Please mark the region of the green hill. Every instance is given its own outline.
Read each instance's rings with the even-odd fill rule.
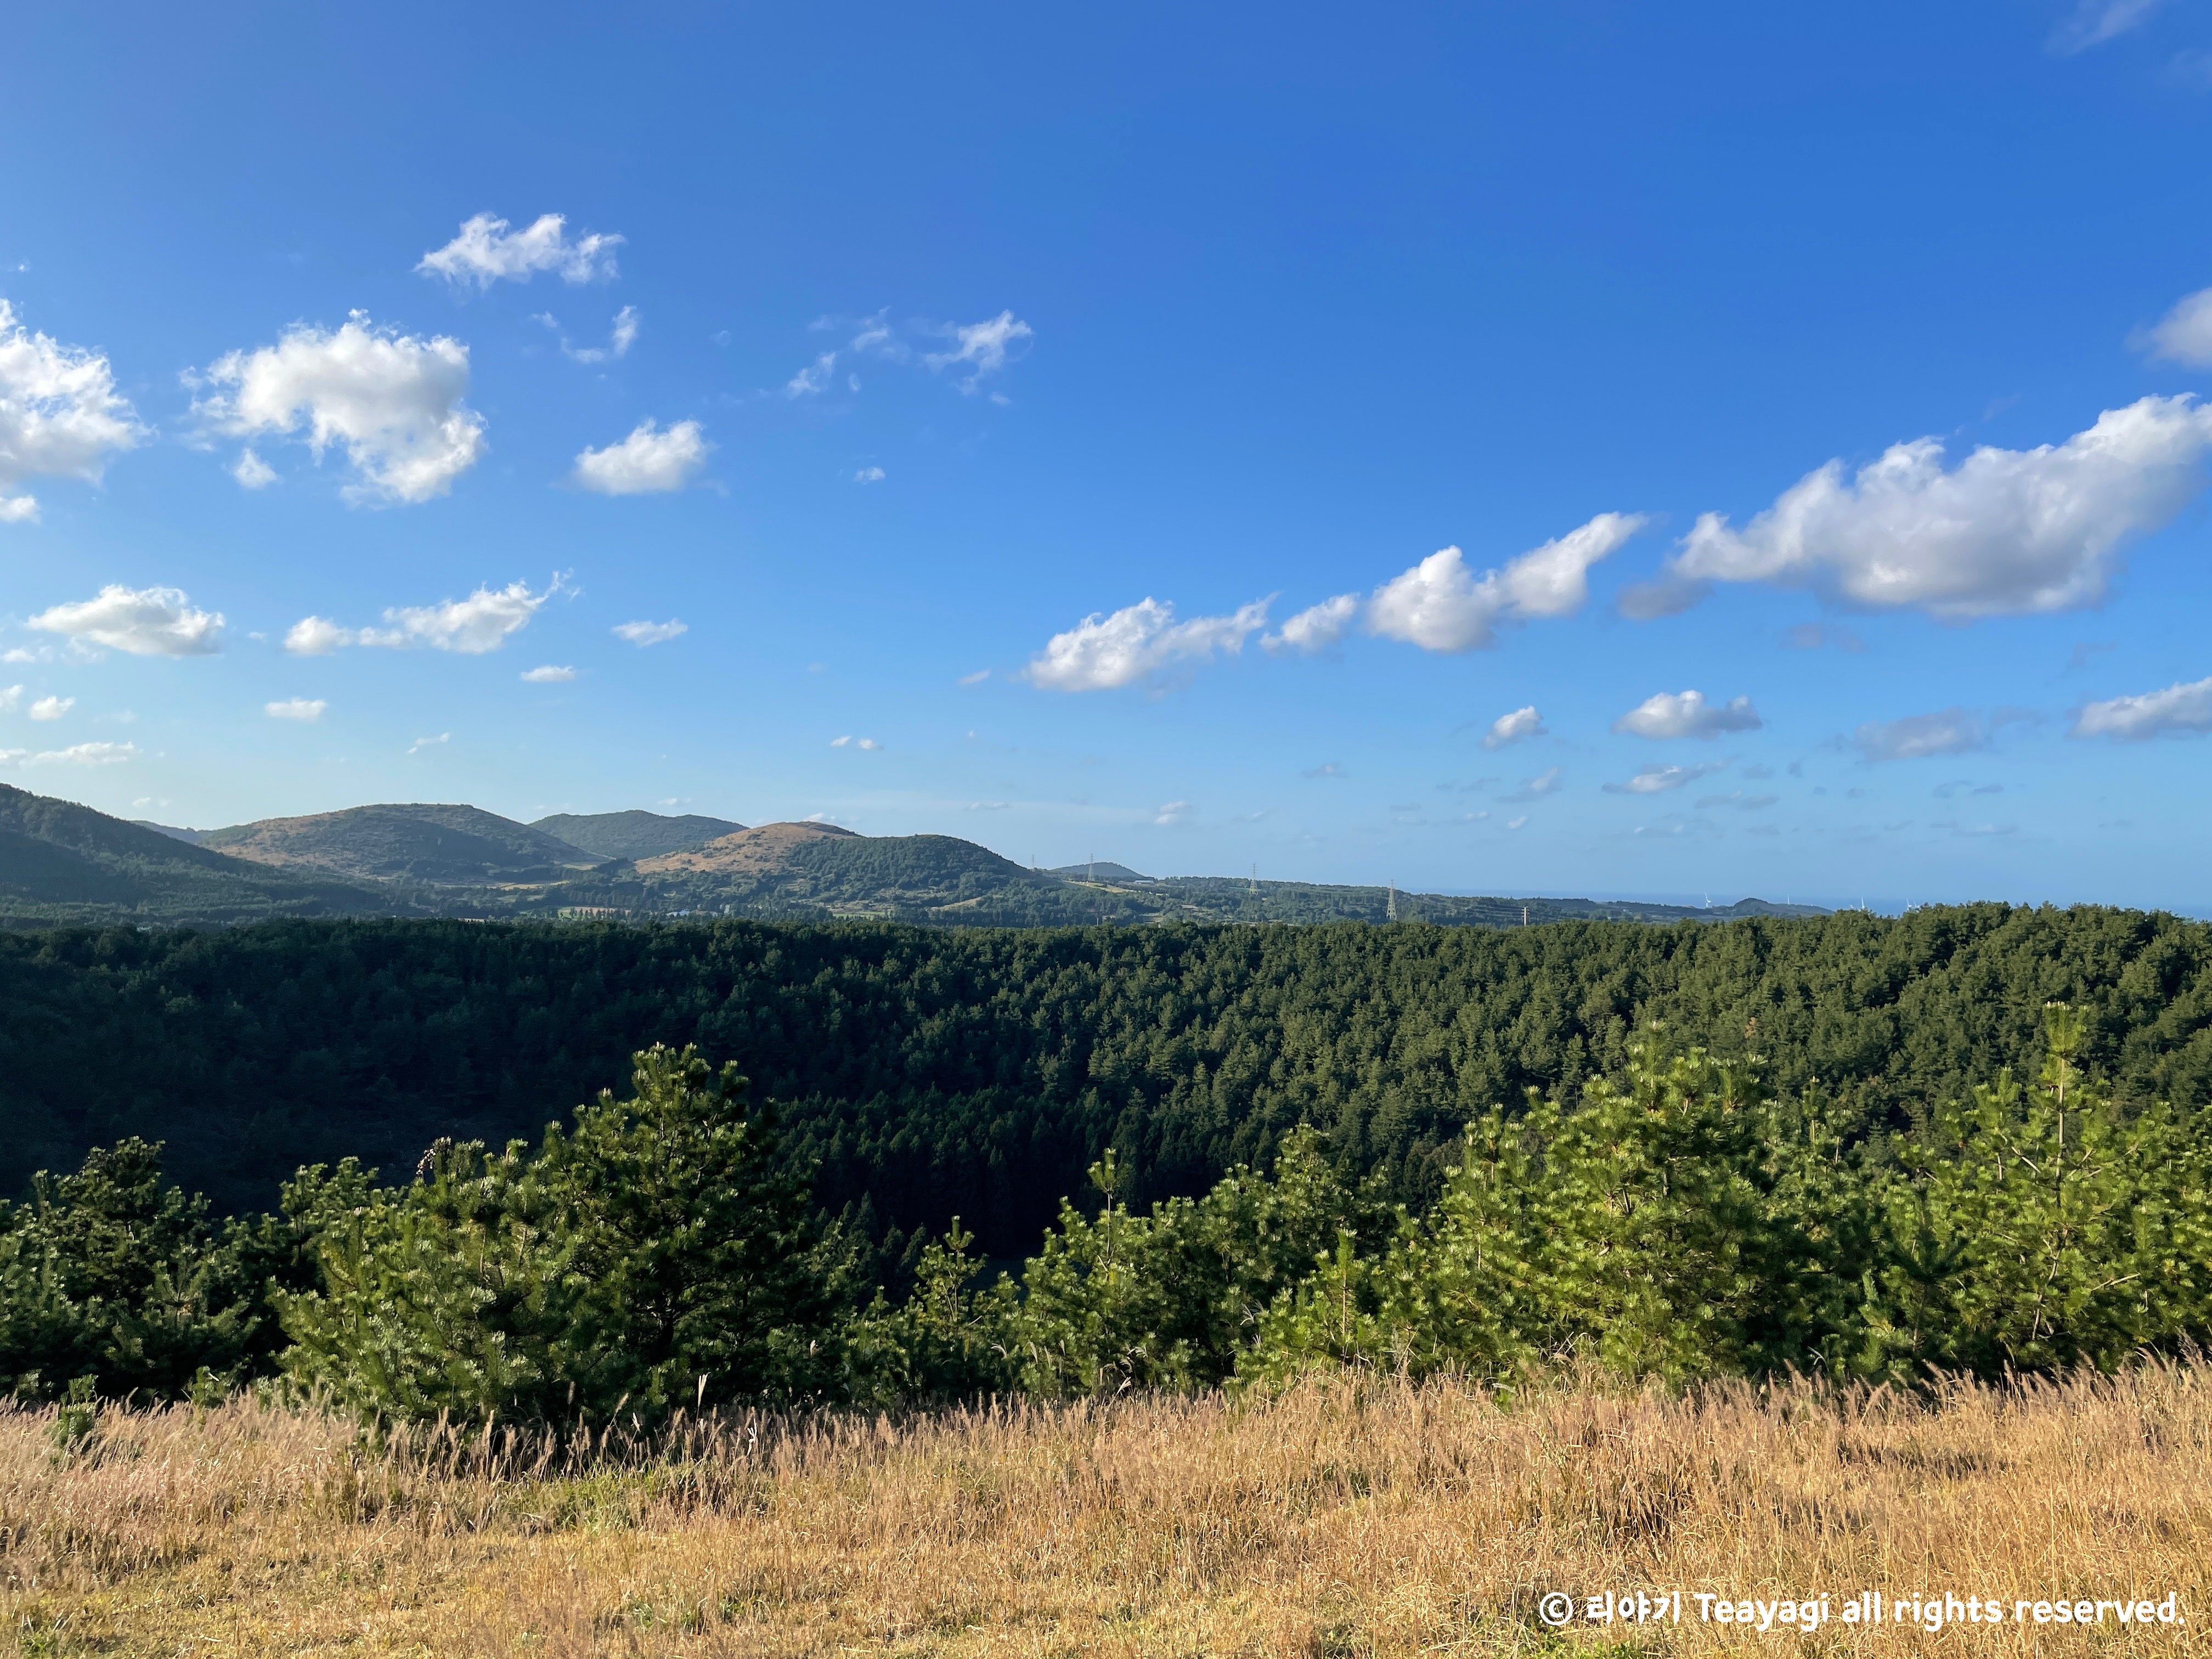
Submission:
[[[605,859],[642,860],[685,849],[746,829],[740,823],[699,815],[664,816],[639,809],[593,815],[556,814],[532,822],[531,826],[586,852]]]
[[[1071,879],[1112,883],[1149,883],[1156,878],[1143,875],[1121,864],[1108,860],[1093,860],[1078,864],[1057,867],[1048,872]]]
[[[133,824],[76,804],[0,785],[0,926],[20,927],[67,923],[166,925],[185,921],[223,924],[285,916],[356,915],[392,907],[369,889],[321,873],[297,874],[257,866],[191,845],[165,830]]]
[[[211,831],[202,840],[204,848],[258,864],[343,877],[355,881],[415,884],[435,888],[496,889],[557,883],[607,861],[544,831],[465,805],[385,804],[297,817],[268,819]]]
[[[1388,888],[1202,877],[1178,877],[1161,879],[1145,890],[1188,917],[1252,922],[1313,923],[1339,921],[1423,922],[1447,926],[1516,927],[1570,921],[1617,920],[1659,923],[1734,921],[1753,916],[1808,916],[1827,914],[1818,907],[1778,904],[1751,898],[1725,908],[1683,907],[1630,901],[1459,896],[1393,891]]]

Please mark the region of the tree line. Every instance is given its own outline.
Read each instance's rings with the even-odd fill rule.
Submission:
[[[1264,1171],[1240,1164],[1200,1194],[1131,1205],[1126,1167],[1109,1147],[1017,1272],[992,1272],[959,1219],[890,1261],[882,1248],[819,1209],[781,1145],[777,1115],[732,1065],[659,1045],[636,1054],[628,1095],[603,1091],[532,1144],[435,1143],[398,1182],[348,1160],[299,1170],[272,1213],[222,1223],[160,1176],[157,1148],[137,1139],[94,1151],[73,1176],[38,1176],[29,1201],[0,1212],[0,1386],[21,1399],[214,1398],[256,1378],[378,1419],[463,1417],[587,1423],[710,1405],[928,1402],[1012,1391],[1054,1399],[1125,1389],[1265,1385],[1337,1365],[1498,1378],[1571,1357],[1666,1382],[1792,1370],[1913,1386],[1938,1372],[2055,1371],[2203,1343],[2212,1332],[2212,1142],[2200,1115],[2158,1102],[2128,1109],[2084,1062],[2090,1020],[2054,1002],[2032,1080],[2003,1069],[1895,1137],[1869,1136],[1864,1109],[1814,1084],[1778,1091],[1755,1029],[1733,1060],[1648,1025],[1630,1042],[1618,1073],[1479,1113],[1455,1139],[1432,1203],[1393,1201],[1381,1172],[1354,1173],[1318,1125],[1292,1128]]]

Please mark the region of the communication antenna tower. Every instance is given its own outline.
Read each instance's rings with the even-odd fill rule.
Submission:
[[[1522,908],[1522,924],[1524,927],[1529,925],[1529,908],[1525,903]]]
[[[1386,919],[1394,923],[1398,920],[1398,909],[1394,878],[1389,884],[1386,908]]]
[[[1253,894],[1256,895],[1257,891],[1256,873],[1256,862],[1251,866],[1251,875],[1249,890]]]

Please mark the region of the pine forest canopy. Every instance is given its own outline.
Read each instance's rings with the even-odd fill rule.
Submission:
[[[354,1156],[398,1179],[434,1140],[527,1139],[626,1071],[630,1054],[658,1040],[734,1062],[778,1108],[793,1167],[815,1169],[815,1199],[834,1212],[865,1205],[872,1227],[940,1230],[958,1213],[992,1256],[1028,1250],[1093,1160],[1114,1148],[1132,1201],[1200,1192],[1237,1163],[1263,1163],[1295,1126],[1317,1127],[1334,1161],[1419,1204],[1436,1192],[1464,1126],[1531,1087],[1559,1096],[1617,1069],[1649,1021],[1723,1058],[1759,1053],[1777,1090],[1819,1082],[1850,1105],[1867,1135],[1905,1129],[2037,1049],[2044,1004],[2064,1000],[2082,1011],[2084,1062],[2111,1079],[2123,1110],[2160,1098],[2194,1115],[2212,1101],[2212,927],[2158,914],[1979,906],[1669,927],[1589,921],[1504,931],[1423,926],[945,930],[872,923],[618,926],[386,921],[279,921],[214,933],[81,929],[0,938],[0,1192],[131,1133],[165,1142],[168,1175],[229,1211],[258,1210],[296,1166]]]

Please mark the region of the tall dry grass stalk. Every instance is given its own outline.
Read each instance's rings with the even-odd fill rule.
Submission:
[[[863,1651],[921,1655],[1517,1654],[1604,1647],[1615,1653],[2200,1653],[2212,1632],[2212,1368],[2178,1364],[2004,1390],[1959,1382],[1929,1400],[1732,1386],[1676,1399],[1576,1379],[1530,1387],[1507,1405],[1466,1385],[1316,1381],[1271,1401],[1146,1398],[1051,1408],[1021,1404],[908,1419],[728,1418],[683,1424],[650,1446],[615,1439],[565,1449],[503,1429],[422,1431],[371,1449],[343,1422],[253,1404],[106,1413],[88,1444],[58,1452],[52,1413],[0,1408],[0,1651],[27,1655],[785,1655]],[[2203,1626],[1858,1627],[1752,1634],[1688,1618],[1681,1626],[1545,1628],[1540,1595],[1640,1588],[1760,1597],[1929,1593],[2015,1599],[2179,1599]]]

